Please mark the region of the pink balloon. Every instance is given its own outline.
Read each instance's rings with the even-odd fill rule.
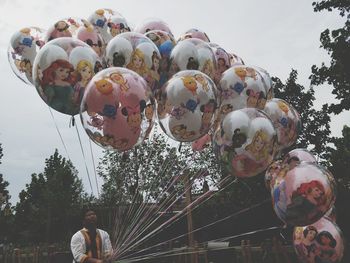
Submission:
[[[298,163],[281,166],[271,185],[271,192],[274,208],[277,215],[281,220],[291,225],[298,226],[303,226],[314,223],[322,217],[331,208],[335,201],[335,185],[333,182],[334,179],[330,172],[323,167],[317,164],[304,162],[299,164]]]
[[[84,128],[92,140],[102,147],[109,149],[115,149],[119,151],[125,151],[131,149],[134,145],[139,144],[145,139],[151,130],[154,118],[154,100],[151,96],[151,92],[143,78],[136,73],[128,69],[115,67],[103,70],[96,75],[90,82],[84,96],[80,113]]]

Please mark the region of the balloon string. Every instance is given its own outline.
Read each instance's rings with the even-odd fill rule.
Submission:
[[[124,255],[127,251],[131,250],[134,247],[143,243],[148,239],[157,234],[161,231],[163,231],[188,214],[191,209],[192,211],[196,208],[202,203],[203,203],[213,197],[213,191],[208,191],[185,207],[183,210],[173,216],[155,229],[145,236],[133,244],[128,245],[127,249],[123,250],[119,255],[120,256]],[[226,181],[228,180],[228,176],[226,178],[219,182],[217,186],[221,185]],[[177,202],[178,198],[171,204],[171,206]],[[226,187],[224,187],[219,190],[219,192],[221,191]],[[188,191],[190,188],[184,190],[184,192]],[[133,240],[136,240],[137,236],[136,238]],[[195,207],[193,206],[198,205]]]
[[[270,227],[256,230],[238,234],[229,236],[223,238],[208,240],[201,243],[198,243],[197,246],[205,246],[210,242],[223,242],[234,239],[259,233],[267,231],[280,229],[284,227],[282,226],[272,226],[274,227]],[[124,259],[129,261],[130,262],[135,262],[150,256],[155,253],[152,253],[140,256],[138,256],[128,255],[133,257],[130,257],[125,258],[121,261],[122,263]],[[164,255],[169,254],[169,256],[175,256],[177,251],[171,250],[167,251],[165,251],[158,253],[157,258],[161,258],[159,257],[162,253]],[[200,250],[201,249],[196,249],[195,251],[191,252],[192,251],[187,251],[187,253],[195,253],[207,251],[210,249],[204,249]],[[170,242],[168,241],[165,242],[157,244],[157,246],[162,245],[165,243]],[[225,249],[230,249],[233,247],[228,247]],[[209,250],[213,251],[217,249],[211,249]],[[220,249],[220,250],[225,248],[217,248]],[[152,248],[156,246],[152,246],[151,248]],[[145,248],[144,250],[141,251],[145,251]],[[197,231],[201,229],[196,230]]]
[[[51,108],[48,106],[49,111],[53,120],[55,126],[60,138],[64,148],[67,156],[70,161],[71,159],[68,153],[67,148],[64,141],[59,129],[57,125],[56,121],[52,112]]]
[[[84,161],[85,165],[86,173],[87,173],[90,186],[92,195],[94,194],[92,185],[90,175],[88,170],[87,165],[85,154],[83,148],[80,136],[77,125],[75,125],[76,130],[79,141],[80,146]]]
[[[266,199],[264,201],[254,205],[247,208],[242,209],[230,215],[201,227],[187,233],[183,234],[171,239],[165,241],[154,245],[150,247],[148,247],[144,249],[134,253],[133,255],[137,254],[141,252],[146,251],[150,249],[158,246],[168,242],[173,241],[180,238],[199,231],[215,225],[231,218],[233,218],[239,215],[250,211],[251,210],[256,208],[266,203],[271,201],[271,199]]]
[[[160,208],[157,205],[159,197],[163,196],[164,193],[168,191],[170,186],[166,186],[156,199],[154,203],[151,207],[145,205],[151,197],[151,190],[149,192],[145,197],[148,199],[146,201],[136,213],[137,214],[136,219],[133,223],[129,225],[127,233],[128,235],[127,239],[122,242],[124,247],[126,242],[130,243],[136,237],[132,237],[144,231],[152,225],[154,221],[154,217],[156,217]],[[168,169],[171,167],[175,160],[169,160],[167,157],[163,162],[162,168],[160,169],[156,180],[152,184],[149,189],[152,189],[155,182],[159,182],[157,188],[163,183],[161,179]],[[121,251],[123,248],[119,246],[118,247],[117,251]],[[174,182],[176,180],[170,180]],[[148,208],[147,210],[146,212],[146,208]],[[124,235],[125,236],[126,232]]]
[[[96,170],[95,161],[94,155],[92,149],[92,144],[90,139],[89,138],[89,142],[91,157],[92,158],[93,170],[94,172],[96,185],[98,198],[100,197],[99,187],[98,183]]]
[[[132,202],[132,204],[129,208],[128,214],[125,216],[127,217],[123,216],[124,221],[130,221],[125,219],[131,218],[131,220],[130,224],[125,224],[123,228],[118,225],[116,226],[115,231],[116,234],[119,233],[118,237],[116,241],[116,248],[119,249],[120,245],[124,243],[126,241],[123,241],[125,237],[125,236],[129,235],[129,232],[134,229],[135,229],[135,224],[139,224],[137,222],[139,218],[143,215],[146,208],[146,203],[148,202],[144,202],[135,209],[134,208],[136,202]],[[142,171],[147,168],[151,158],[147,158],[148,160],[146,164],[141,167],[142,168],[139,174],[142,174]],[[134,196],[132,200],[134,201],[139,194],[139,191],[140,185],[138,185],[136,190],[135,191]],[[157,178],[152,185],[157,182],[162,183],[160,182],[162,181]],[[154,150],[156,149],[154,149],[150,152],[150,156],[152,156]],[[144,197],[148,199],[151,194],[151,191],[148,197],[147,195]],[[161,179],[161,173],[159,173],[157,177],[159,176]],[[152,186],[148,187],[152,190]],[[163,161],[165,162],[168,160],[166,159]],[[150,141],[149,144],[151,144]]]

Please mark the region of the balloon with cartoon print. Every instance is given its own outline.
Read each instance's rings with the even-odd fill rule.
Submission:
[[[324,217],[318,221],[312,224],[305,226],[298,226],[294,228],[293,235],[293,245],[296,253],[300,262],[315,263],[324,262],[331,263],[342,262],[344,251],[344,238],[342,233],[340,229],[336,224],[337,223],[330,221],[328,218]]]
[[[306,149],[297,148],[287,153],[282,160],[278,160],[274,162],[270,165],[266,171],[265,176],[265,183],[268,190],[272,190],[271,189],[274,185],[276,180],[278,180],[278,175],[284,174],[288,171],[294,168],[298,165],[303,162],[317,163],[317,161],[314,155]]]
[[[70,37],[77,38],[77,36],[79,29],[83,27],[87,28],[91,26],[91,25],[86,19],[75,17],[67,17],[69,18],[64,18],[55,22],[55,23],[50,26],[46,33],[45,37],[45,41],[46,43],[54,39],[64,37]]]
[[[82,25],[78,30],[77,35],[77,39],[78,39],[82,41],[89,45],[96,53],[101,60],[102,60],[105,54],[105,51],[106,45],[102,37],[99,32],[95,29],[91,23],[85,23],[83,27]]]
[[[300,163],[292,158],[290,163],[281,167],[276,176],[274,181],[271,185],[271,193],[273,202],[273,206],[277,216],[287,224],[297,226],[304,226],[315,222],[324,216],[329,209],[334,205],[336,193],[335,186],[331,181],[333,177],[330,172],[320,165],[313,163],[302,162]]]
[[[229,53],[230,57],[231,66],[241,65],[245,65],[245,64],[242,58],[237,55],[234,53]]]
[[[173,36],[172,32],[168,24],[164,21],[158,18],[146,18],[134,28],[134,31],[139,33],[144,34],[150,31],[155,30],[159,30],[164,31],[168,33]]]
[[[136,73],[126,68],[112,67],[101,71],[92,79],[87,87],[81,106],[80,114],[83,126],[90,138],[97,144],[106,149],[112,149],[120,151],[126,151],[139,144],[147,137],[153,126],[155,109],[155,104],[150,92],[150,90],[143,78]]]
[[[16,76],[27,84],[34,84],[32,73],[32,69],[34,62],[36,56],[40,49],[45,43],[44,39],[45,37],[45,30],[37,27],[27,27],[15,32],[11,37],[7,52],[8,54],[8,59],[11,67]]]
[[[154,94],[157,96],[159,89],[168,81],[169,77],[169,68],[171,64],[170,56],[172,51],[176,44],[176,42],[174,38],[171,34],[164,31],[158,30],[153,30],[145,33],[144,35],[150,39],[157,47],[161,55],[159,63],[158,69],[154,71],[153,75],[156,82],[154,89]]]
[[[120,13],[115,10],[107,8],[101,8],[94,11],[87,19],[94,27],[101,36],[105,44],[106,44],[115,36],[121,33],[131,31],[127,21]]]
[[[282,150],[294,144],[300,131],[301,127],[301,121],[299,113],[288,103],[282,99],[274,98],[266,103],[264,110],[271,119],[272,120],[277,131],[278,139],[279,150]]]
[[[204,73],[209,76],[213,81],[216,73],[216,63],[215,56],[209,44],[199,39],[191,38],[178,42],[172,51],[170,57],[171,63],[169,71],[169,77],[176,73],[183,70],[198,70]]]
[[[216,131],[213,136],[213,149],[219,161],[227,172],[233,176],[240,177],[251,177],[263,172],[274,159],[276,152],[275,146],[277,138],[275,129],[271,121],[265,113],[259,110],[252,108],[247,108],[234,111],[227,114]]]
[[[209,38],[205,32],[199,29],[193,28],[188,30],[180,36],[178,41],[180,41],[191,38],[196,38],[202,40],[206,42],[210,42]]]
[[[261,77],[253,67],[243,65],[233,66],[225,71],[222,75],[218,86],[220,97],[221,104],[218,123],[224,118],[226,114],[232,111],[245,108],[255,108],[263,110],[265,106],[267,94]]]
[[[34,62],[33,71],[34,84],[41,98],[52,108],[62,113],[70,115],[74,115],[78,113],[85,88],[95,73],[94,70],[100,61],[97,55],[93,49],[85,43],[77,39],[71,38],[58,38],[47,43],[38,53]]]
[[[257,66],[253,66],[253,67],[261,77],[262,80],[265,88],[265,91],[267,95],[266,100],[270,100],[275,97],[274,96],[273,85],[272,80],[270,75],[266,70],[262,68]]]
[[[230,54],[226,52],[223,48],[218,45],[214,43],[209,43],[209,45],[213,51],[215,56],[216,64],[216,68],[217,70],[214,78],[214,82],[217,84],[218,84],[220,80],[222,75],[225,71],[231,67],[231,65]]]
[[[210,130],[215,118],[216,109],[218,104],[215,92],[215,85],[209,77],[199,71],[193,70],[186,70],[175,74],[161,89],[157,112],[160,125],[162,129],[167,135],[175,140],[185,142],[193,141],[205,135]]]
[[[317,159],[316,158],[311,152],[306,149],[300,148],[296,148],[287,153],[284,158],[283,162],[285,163],[289,162],[291,158],[298,158],[296,159],[300,162],[306,162],[317,163]]]
[[[144,78],[152,90],[154,90],[156,85],[155,83],[159,80],[159,75],[158,71],[159,67],[160,54],[157,47],[150,39],[143,35],[138,33],[132,32],[127,32],[118,35],[111,40],[107,45],[106,54],[107,65],[110,67],[115,66],[121,67],[125,67],[137,73]]]

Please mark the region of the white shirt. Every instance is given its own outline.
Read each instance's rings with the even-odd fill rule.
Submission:
[[[86,242],[84,236],[81,232],[81,230],[77,231],[72,237],[71,242],[71,250],[74,258],[73,263],[76,262],[82,262],[87,258],[86,249]],[[101,240],[102,256],[111,255],[113,251],[109,235],[106,231],[100,229],[96,229],[97,233],[99,233]],[[82,229],[85,230],[87,229]]]

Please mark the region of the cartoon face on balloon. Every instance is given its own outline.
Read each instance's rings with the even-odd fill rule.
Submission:
[[[217,99],[215,93],[215,85],[211,79],[201,72],[192,70],[194,71],[182,71],[175,75],[162,87],[158,104],[158,118],[163,131],[172,138],[178,141],[194,141],[207,133],[210,129],[215,118],[215,114],[217,107]]]
[[[45,44],[44,40],[45,34],[45,30],[35,27],[27,27],[15,32],[11,38],[9,47],[8,48],[8,58],[12,69],[15,74],[23,81],[28,84],[33,84],[32,68],[34,63],[35,58],[41,47]]]
[[[276,132],[270,119],[261,111],[251,108],[238,110],[228,114],[221,123],[219,128],[216,131],[213,138],[213,147],[217,157],[227,172],[233,176],[242,177],[249,177],[254,176],[265,170],[272,161],[276,153],[275,148],[276,138]]]
[[[120,151],[125,151],[130,149],[135,145],[141,143],[148,135],[152,127],[154,119],[154,101],[150,95],[150,91],[145,81],[139,75],[132,71],[124,68],[118,68],[114,67],[99,72],[91,81],[88,86],[83,100],[80,114],[85,129],[92,140],[102,147],[109,149],[114,149]]]
[[[145,33],[145,37],[146,36],[157,46],[161,56],[160,58],[158,67],[154,67],[154,72],[155,78],[157,82],[153,92],[156,94],[157,90],[161,88],[169,78],[169,70],[171,63],[170,56],[172,51],[176,44],[176,42],[174,38],[171,34],[164,31],[158,30],[153,30]]]
[[[344,249],[344,245],[343,236],[340,230],[336,224],[326,218],[322,218],[314,224],[303,227],[295,227],[293,235],[293,245],[300,262],[308,262],[312,263],[323,262],[327,262],[331,263],[339,262],[342,260]]]
[[[96,66],[100,61],[93,49],[86,44],[79,40],[71,38],[58,38],[47,43],[39,52],[35,60],[33,71],[35,84],[37,90],[42,99],[52,108],[62,113],[70,115],[74,115],[79,112],[80,104],[86,87],[95,73]]]
[[[294,144],[297,138],[299,132],[301,128],[301,122],[299,114],[290,104],[285,101],[281,99],[274,98],[268,101],[265,106],[264,110],[266,113],[272,120],[277,131],[279,148],[281,150],[290,146]]]
[[[314,223],[322,217],[331,207],[334,203],[335,199],[335,190],[329,177],[331,176],[327,170],[321,166],[316,164],[303,162],[293,167],[283,166],[279,171],[272,186],[271,191],[275,211],[278,217],[283,221],[291,225],[302,226]]]

